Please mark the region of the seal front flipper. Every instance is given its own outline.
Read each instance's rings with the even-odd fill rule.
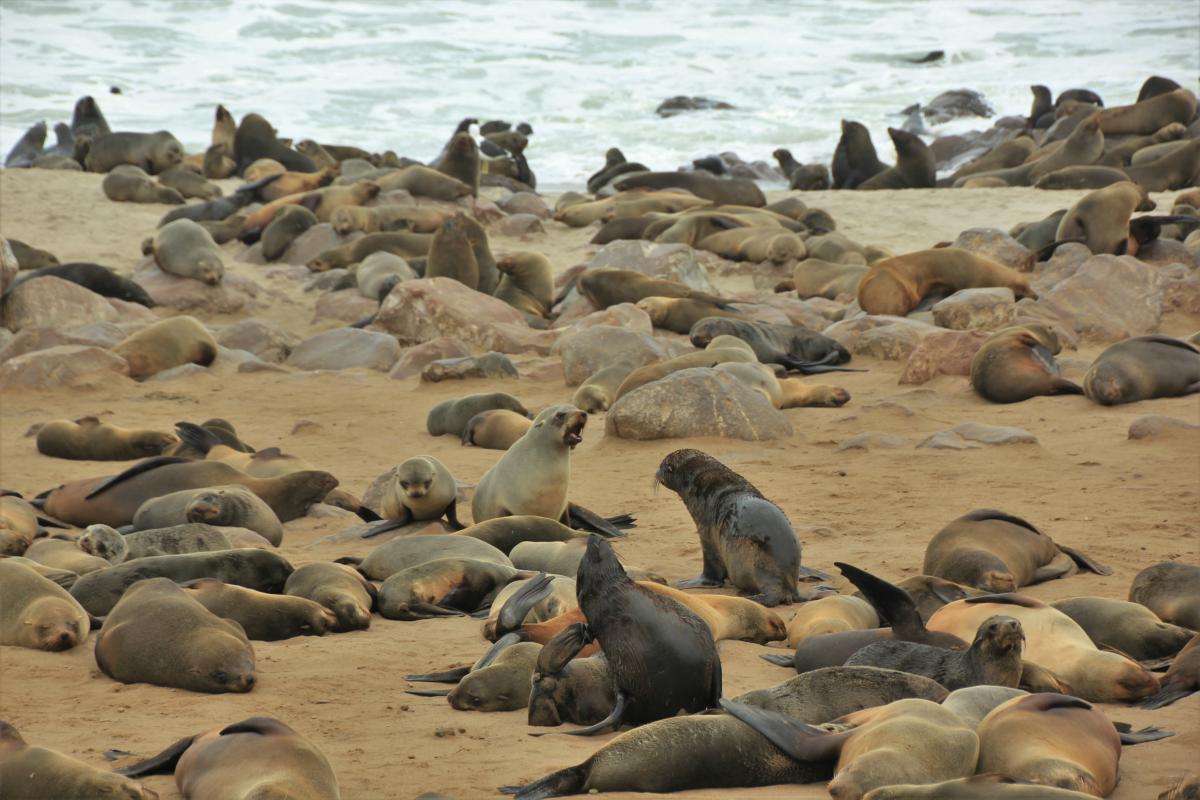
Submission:
[[[761,654],[760,658],[775,665],[790,668],[794,668],[794,653],[790,655],[774,654]]]
[[[450,683],[457,684],[468,674],[472,671],[473,667],[469,666],[455,668],[441,672],[422,674],[406,675],[404,680],[422,682]]]
[[[383,520],[375,524],[370,526],[361,534],[360,538],[370,538],[396,529],[408,524],[408,520],[392,519],[394,520]]]
[[[587,634],[586,627],[581,623],[576,623],[565,628],[548,641],[539,653],[535,669],[535,673],[543,675],[552,675],[560,673],[565,667],[587,644]]]
[[[447,689],[433,690],[421,690],[407,689],[404,693],[416,696],[429,697],[447,697],[452,691]]]
[[[584,728],[560,732],[564,735],[583,736],[591,736],[619,729],[621,725],[621,720],[631,702],[631,697],[624,692],[617,690],[616,699],[612,712],[604,720]],[[547,733],[534,733],[530,736],[537,736],[548,735]]]
[[[202,426],[187,422],[177,422],[175,426],[175,433],[183,443],[194,448],[202,453],[207,454],[211,448],[223,444],[220,438],[214,433]]]
[[[722,698],[720,704],[728,713],[757,731],[789,757],[799,762],[832,761],[838,757],[843,744],[852,732],[828,733],[777,712]]]
[[[196,738],[196,734],[177,741],[158,754],[150,758],[132,765],[113,770],[117,773],[129,777],[138,777],[153,774],[173,772],[177,763],[182,755],[192,744]]]
[[[599,534],[608,538],[617,538],[625,535],[618,525],[613,523],[609,518],[605,518],[583,507],[573,503],[569,503],[564,516],[564,524],[577,530],[582,530]],[[625,527],[633,527],[631,515],[626,514],[615,517]],[[628,524],[624,521],[628,519]]]
[[[1113,574],[1113,570],[1107,566],[1095,561],[1085,554],[1073,548],[1056,543],[1058,549],[1071,558],[1080,568],[1088,570],[1100,575],[1108,576]]]
[[[102,481],[97,485],[85,496],[85,500],[92,499],[112,487],[127,480],[154,469],[171,464],[190,462],[191,459],[172,456],[156,456],[139,462],[118,474]]]
[[[536,604],[549,595],[552,591],[553,578],[545,573],[541,573],[526,583],[509,598],[499,611],[495,628],[497,635],[504,636],[521,627],[526,617]]]
[[[588,768],[585,764],[556,771],[524,786],[503,786],[498,788],[502,794],[515,795],[517,800],[542,800],[553,797],[582,794],[588,775]]]
[[[1119,735],[1122,745],[1133,745],[1151,742],[1173,737],[1176,733],[1154,726],[1145,727],[1135,731],[1129,723],[1114,721],[1113,724]]]
[[[457,504],[457,498],[447,506],[444,515],[449,523],[453,530],[463,530],[467,527],[461,524],[457,518],[456,508]]]

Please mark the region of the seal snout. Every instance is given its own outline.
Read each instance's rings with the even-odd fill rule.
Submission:
[[[587,422],[587,413],[577,409],[573,414],[563,417],[566,421],[564,426],[563,441],[568,447],[573,448],[577,445],[582,442],[582,434]]]
[[[1006,650],[1018,649],[1024,646],[1025,638],[1024,632],[1020,622],[1014,618],[1002,616],[992,618],[985,623],[984,633],[997,647]]]

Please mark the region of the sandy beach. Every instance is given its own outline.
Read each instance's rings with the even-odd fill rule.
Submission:
[[[650,483],[661,457],[682,446],[703,449],[745,476],[785,511],[802,540],[804,565],[837,574],[833,561],[847,561],[894,581],[920,572],[925,544],[945,523],[974,508],[996,508],[1027,518],[1056,540],[1080,549],[1113,568],[1112,576],[1081,573],[1021,590],[1045,602],[1084,594],[1123,599],[1136,572],[1159,561],[1200,559],[1200,468],[1195,434],[1140,441],[1126,437],[1131,422],[1146,414],[1167,415],[1200,425],[1200,398],[1194,395],[1104,408],[1081,396],[1041,397],[1009,406],[989,404],[973,393],[965,377],[942,375],[918,387],[898,384],[902,363],[855,356],[851,365],[866,370],[820,377],[851,392],[846,407],[788,409],[795,436],[770,443],[711,438],[636,442],[605,436],[602,415],[591,420],[572,459],[571,500],[605,514],[632,513],[639,524],[615,546],[624,560],[677,581],[699,574],[700,548],[693,523],[677,496]],[[369,631],[255,643],[259,683],[249,695],[207,695],[141,684],[121,685],[99,672],[93,653],[96,637],[64,654],[0,646],[0,717],[14,724],[28,740],[106,768],[108,749],[147,757],[183,736],[258,714],[277,716],[314,741],[335,768],[344,798],[411,798],[431,790],[458,799],[494,796],[499,785],[522,783],[585,759],[612,736],[530,738],[525,712],[455,712],[443,699],[407,696],[404,675],[472,663],[488,646],[470,617],[401,623],[375,616]],[[54,459],[38,454],[29,428],[51,419],[97,415],[118,425],[170,430],[176,421],[228,418],[258,448],[276,446],[336,475],[344,488],[360,496],[375,477],[412,455],[433,454],[471,485],[498,459],[499,452],[461,446],[455,437],[429,437],[424,428],[428,410],[444,399],[482,391],[510,391],[532,409],[571,400],[557,357],[525,354],[512,357],[523,377],[423,383],[416,376],[397,381],[378,371],[240,373],[219,369],[166,381],[116,381],[54,391],[6,390],[0,398],[0,486],[30,496],[66,481],[114,473],[124,465]],[[96,261],[129,276],[166,206],[108,202],[100,189],[101,175],[39,170],[0,171],[0,234],[51,250],[63,261]],[[829,211],[846,237],[902,253],[953,240],[966,228],[1008,228],[1068,206],[1084,192],[999,189],[800,193],[806,204]],[[1125,749],[1115,800],[1149,799],[1195,768],[1200,744],[1200,694],[1156,711],[1105,704],[1110,719],[1174,730],[1174,738]],[[238,261],[245,246],[235,241],[222,246],[227,274],[249,278],[264,287],[263,307],[238,315],[193,314],[215,331],[252,315],[301,338],[345,323],[313,316],[320,292],[305,292],[306,271]],[[311,516],[287,523],[280,553],[294,564],[364,555],[380,542],[343,535],[355,519]],[[544,232],[514,238],[488,230],[495,255],[531,249],[549,257],[558,274],[591,258],[596,225],[575,230],[547,219]],[[793,673],[760,660],[759,644],[719,642],[727,697],[783,682]],[[953,451],[915,447],[926,435],[966,422],[1022,427],[1038,442]],[[816,798],[829,796],[821,784],[680,793],[677,797]],[[1077,382],[1105,345],[1086,341],[1058,356],[1066,377]],[[839,451],[839,443],[867,431],[903,437],[900,447]],[[1159,332],[1183,337],[1200,329],[1200,315],[1170,310]],[[734,293],[751,289],[745,271],[712,277],[718,288]],[[180,797],[170,775],[144,780],[163,799]],[[1172,193],[1154,196],[1169,210]],[[221,181],[227,193],[240,182]]]

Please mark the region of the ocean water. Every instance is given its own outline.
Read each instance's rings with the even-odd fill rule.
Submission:
[[[656,169],[672,169],[700,156],[732,150],[747,160],[770,159],[773,148],[787,146],[801,161],[829,161],[843,117],[867,123],[885,161],[893,156],[884,128],[901,123],[900,109],[953,88],[981,91],[1000,114],[1028,114],[1031,83],[1047,83],[1055,92],[1080,85],[1098,91],[1109,105],[1132,101],[1144,77],[1160,73],[1195,89],[1200,69],[1200,4],[1195,0],[691,0],[0,0],[0,151],[6,153],[31,123],[68,121],[76,98],[94,95],[115,131],[170,129],[190,150],[202,150],[209,142],[214,106],[222,102],[238,117],[252,110],[264,114],[284,136],[388,150],[425,161],[434,158],[460,118],[527,120],[535,130],[527,155],[543,189],[578,188],[612,145]],[[653,112],[661,100],[678,94],[701,95],[732,103],[735,110],[695,112],[663,120]],[[900,59],[938,49],[947,52],[942,62],[915,66]],[[959,120],[933,129],[936,134],[990,126],[984,120]]]

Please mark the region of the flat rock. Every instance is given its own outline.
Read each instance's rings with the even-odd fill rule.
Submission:
[[[389,370],[400,356],[401,348],[394,338],[384,333],[348,328],[338,328],[315,335],[297,344],[293,349],[286,362],[288,366],[306,370],[336,370],[356,368],[365,368],[383,371]]]
[[[1093,255],[1087,246],[1081,243],[1072,242],[1059,246],[1049,260],[1035,264],[1032,285],[1039,294],[1046,292],[1063,280],[1072,276]]]
[[[756,441],[770,440],[790,437],[794,431],[787,417],[772,406],[765,396],[728,373],[706,368],[685,369],[640,387],[618,399],[608,410],[606,418],[606,435],[639,440],[698,437],[720,437]]]
[[[349,323],[354,323],[364,319],[375,313],[379,307],[379,302],[364,297],[354,288],[328,292],[319,297],[314,307],[313,323],[329,319]]]
[[[94,346],[108,349],[129,335],[115,324],[110,322],[98,322],[65,330],[43,327],[26,327],[7,342],[0,350],[0,364],[22,354],[64,345]]]
[[[529,214],[543,220],[551,217],[553,212],[539,195],[528,192],[519,192],[512,195],[500,203],[500,207],[507,213],[511,215]]]
[[[299,341],[299,337],[285,331],[271,322],[252,318],[240,320],[222,330],[216,338],[219,345],[234,350],[242,350],[253,354],[264,361],[280,363],[287,359],[293,346]]]
[[[509,357],[500,353],[490,352],[480,356],[467,356],[437,360],[430,363],[421,371],[421,380],[427,382],[473,378],[516,379],[520,377],[518,370]]]
[[[974,329],[995,330],[1010,324],[1015,315],[1016,299],[1013,291],[1006,287],[991,287],[959,290],[935,304],[931,309],[934,322],[941,327],[953,330],[967,330]]]
[[[652,323],[649,316],[645,311],[630,303],[621,303],[576,319],[570,326],[571,331],[578,331],[602,325],[619,327],[649,335],[654,331]]]
[[[5,298],[1,308],[3,325],[14,332],[19,332],[26,327],[38,327],[66,329],[101,321],[110,321],[117,318],[118,314],[105,298],[77,284],[52,276],[44,276],[24,281],[13,289]]]
[[[869,450],[874,449],[892,449],[905,446],[908,441],[904,438],[896,435],[873,431],[868,431],[849,437],[838,444],[836,450],[841,451],[855,449]]]
[[[132,385],[132,380],[128,378],[128,365],[123,358],[107,350],[97,347],[78,345],[62,345],[17,356],[0,365],[0,389],[28,388],[33,389],[54,389],[67,386],[78,386],[82,383],[111,383],[114,379]]]
[[[990,228],[973,228],[961,232],[952,245],[986,257],[1020,272],[1030,272],[1035,264],[1035,254],[1004,231]]]
[[[923,384],[940,374],[960,376],[969,376],[971,360],[990,335],[983,331],[943,331],[930,334],[922,338],[909,356],[899,379],[900,384]]]
[[[544,233],[544,227],[540,218],[532,214],[519,213],[507,216],[495,225],[494,230],[499,235],[518,237]]]
[[[600,369],[624,361],[636,367],[660,361],[670,357],[670,353],[663,340],[645,333],[607,325],[602,325],[567,332],[557,342],[554,350],[562,359],[564,377],[568,386],[577,386]]]
[[[917,444],[917,448],[958,450],[973,449],[980,449],[982,445],[965,439],[957,434],[950,431],[941,431],[929,436]]]
[[[1130,425],[1128,431],[1128,438],[1132,440],[1168,438],[1174,438],[1183,434],[1193,437],[1200,431],[1200,426],[1178,418],[1161,415],[1145,415],[1137,417]]]
[[[1048,308],[1059,317],[1073,325],[1076,332],[1083,338],[1099,342],[1112,342],[1157,332],[1161,317],[1164,298],[1164,279],[1157,269],[1129,256],[1094,255],[1083,263],[1074,274],[1058,283],[1034,302]]]
[[[696,251],[684,244],[659,244],[642,240],[619,240],[604,245],[588,264],[588,268],[610,267],[635,271],[649,276],[676,281],[695,289],[715,294],[718,293],[709,278],[708,272],[697,258]]]
[[[181,311],[194,311],[213,314],[230,314],[256,309],[263,305],[264,288],[249,278],[227,271],[218,285],[209,285],[194,279],[181,277],[164,272],[151,261],[144,260],[132,278],[143,287],[157,305]]]
[[[420,374],[427,365],[439,360],[469,356],[470,352],[464,343],[454,337],[439,337],[428,342],[404,349],[400,357],[389,372],[389,378],[402,379]]]
[[[802,327],[814,331],[820,331],[830,324],[830,319],[807,300],[802,300],[792,295],[770,291],[760,291],[746,298],[749,301],[782,313],[786,319],[786,324]],[[817,298],[826,303],[834,303],[823,298]],[[837,303],[840,312],[844,307]]]
[[[297,236],[278,261],[296,265],[306,265],[325,251],[339,247],[365,235],[358,231],[342,236],[336,233],[331,223],[318,223]]]
[[[192,363],[188,363],[158,372],[148,378],[147,382],[155,381],[160,382],[164,382],[182,378],[190,378],[198,376],[211,376],[215,373],[207,367]]]
[[[906,360],[916,348],[923,337],[940,330],[934,325],[906,318],[887,316],[864,316],[841,321],[827,327],[823,333],[839,342],[854,354],[886,360]]]
[[[994,426],[973,422],[967,422],[955,426],[947,430],[938,432],[928,437],[918,444],[918,448],[925,447],[949,449],[966,449],[974,443],[993,445],[1024,443],[1038,443],[1038,438],[1028,431],[1017,427]],[[961,440],[967,444],[960,446],[956,445],[956,440]]]

